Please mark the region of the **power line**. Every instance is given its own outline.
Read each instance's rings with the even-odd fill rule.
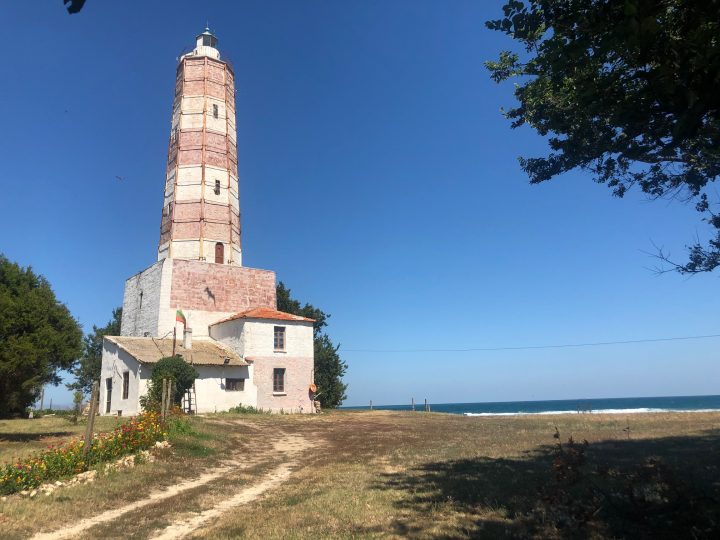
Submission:
[[[488,352],[497,351],[520,350],[549,349],[572,348],[643,343],[706,339],[715,338],[720,338],[720,334],[713,334],[709,335],[689,336],[645,339],[599,342],[551,345],[523,346],[512,346],[480,348],[436,349],[358,349],[344,349],[344,352],[394,353],[446,352]]]

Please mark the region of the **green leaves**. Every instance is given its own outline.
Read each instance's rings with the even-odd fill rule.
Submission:
[[[35,274],[31,268],[23,268],[0,255],[0,417],[21,413],[37,399],[43,385],[49,383],[57,384],[61,381],[57,371],[71,369],[80,353],[82,333],[79,325],[65,306],[57,300],[47,280]]]
[[[656,2],[583,0],[562,1],[540,0],[511,0],[503,8],[504,18],[485,23],[488,28],[503,32],[523,46],[528,54],[522,60],[518,52],[502,51],[497,61],[484,62],[495,82],[518,78],[514,93],[518,105],[505,113],[514,128],[526,123],[547,139],[552,152],[546,157],[521,158],[521,165],[533,183],[543,182],[578,167],[591,173],[596,182],[606,183],[619,198],[635,185],[652,198],[700,198],[720,174],[720,41],[720,0],[697,2],[689,0],[660,0]],[[713,219],[712,204],[698,206],[717,236],[713,242],[693,245],[689,264],[673,266],[680,272],[710,271],[718,266],[718,253],[714,242],[720,241],[720,232]]]
[[[162,381],[167,378],[173,381],[173,390],[172,403],[178,405],[181,403],[183,397],[187,390],[191,388],[196,378],[200,376],[195,368],[180,356],[176,356],[166,357],[161,359],[153,366],[151,378],[147,394],[139,399],[144,410],[153,410],[155,405],[160,404],[162,397]]]
[[[85,395],[89,395],[92,387],[93,381],[99,380],[101,372],[103,341],[103,336],[116,336],[120,335],[121,328],[122,308],[118,307],[113,310],[111,320],[103,327],[99,328],[94,325],[92,331],[83,338],[83,352],[78,364],[72,372],[76,378],[75,382],[67,385],[69,389],[81,391]]]

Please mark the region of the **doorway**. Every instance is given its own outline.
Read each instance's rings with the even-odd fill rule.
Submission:
[[[105,414],[109,414],[111,410],[112,385],[112,378],[106,378],[106,401]]]

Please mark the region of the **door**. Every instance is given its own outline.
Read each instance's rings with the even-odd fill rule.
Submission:
[[[109,414],[111,410],[112,383],[112,378],[106,378],[106,401],[105,414]]]
[[[215,263],[219,264],[223,264],[224,262],[224,245],[221,243],[216,243],[215,248]]]

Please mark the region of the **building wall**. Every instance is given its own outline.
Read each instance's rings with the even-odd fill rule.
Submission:
[[[233,350],[243,358],[245,355],[245,344],[243,331],[246,319],[238,319],[233,321],[212,325],[209,329],[209,334],[212,339],[222,342]]]
[[[313,413],[312,400],[309,391],[309,386],[312,381],[312,372],[314,365],[313,357],[286,357],[274,356],[255,357],[253,364],[254,370],[254,381],[257,388],[257,407],[274,411]],[[273,393],[273,372],[274,368],[285,368],[285,393]]]
[[[187,260],[175,260],[173,266],[170,305],[199,311],[236,313],[255,307],[267,307],[276,308],[275,273],[272,271]]]
[[[121,324],[121,335],[134,336],[142,336],[144,332],[148,332],[152,336],[157,336],[160,308],[162,302],[163,274],[167,280],[171,264],[164,261],[159,261],[145,270],[126,280],[124,294]]]
[[[292,412],[312,412],[312,401],[309,391],[309,386],[313,381],[314,359],[313,327],[311,322],[275,321],[252,319],[239,319],[211,326],[210,333],[212,338],[222,342],[247,359],[252,360],[253,370],[253,381],[257,389],[257,407],[277,411],[282,410]],[[286,330],[286,346],[283,352],[274,350],[274,326],[284,326]],[[285,391],[280,393],[273,392],[273,372],[275,368],[285,368]]]
[[[257,389],[252,380],[252,367],[230,366],[194,366],[200,375],[196,382],[197,413],[208,413],[225,411],[241,404],[247,406],[257,406]],[[245,379],[244,391],[226,391],[225,386],[226,378],[241,378]]]
[[[275,273],[271,271],[188,260],[164,259],[126,281],[120,335],[143,336],[145,332],[154,337],[161,337],[171,333],[175,325],[176,312],[178,308],[183,311],[196,337],[208,336],[209,325],[242,311],[256,307],[276,307]]]
[[[150,372],[142,365],[111,341],[103,340],[102,362],[100,384],[100,403],[99,414],[104,415],[117,415],[119,410],[123,416],[134,416],[140,412],[139,397],[146,393]],[[122,399],[123,372],[129,372],[128,399]],[[107,392],[106,381],[109,377],[112,381],[112,388],[110,404],[110,412],[107,412]]]

